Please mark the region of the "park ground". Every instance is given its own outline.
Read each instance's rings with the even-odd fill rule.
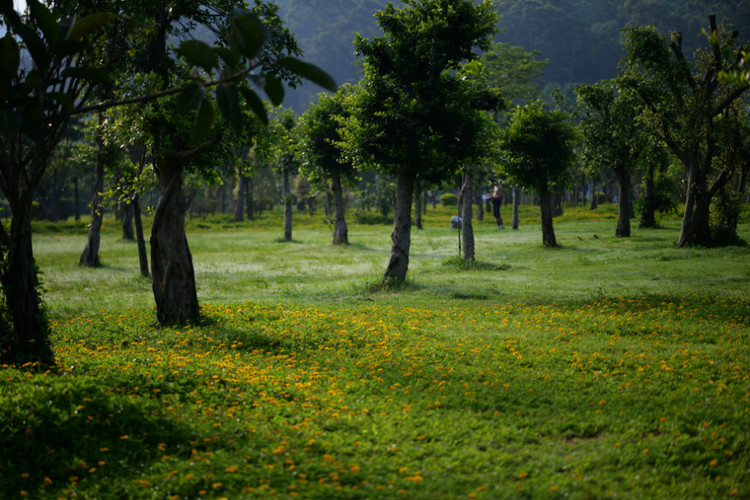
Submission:
[[[120,239],[115,220],[106,221],[99,269],[76,266],[85,242],[85,223],[36,224],[34,243],[45,289],[57,369],[46,374],[5,366],[0,372],[0,498],[487,498],[750,498],[750,248],[742,247],[676,249],[679,219],[664,216],[659,229],[634,230],[631,238],[615,238],[616,207],[607,204],[595,211],[573,206],[554,222],[561,249],[543,249],[538,217],[533,207],[523,207],[520,230],[497,230],[491,221],[475,222],[477,261],[471,265],[459,259],[457,232],[448,225],[455,208],[428,209],[423,230],[414,229],[408,283],[397,290],[379,284],[390,250],[390,226],[362,224],[350,213],[349,246],[331,246],[331,228],[321,216],[295,213],[294,241],[283,243],[280,214],[267,211],[258,221],[235,223],[227,216],[189,219],[188,231],[203,314],[201,323],[160,330],[156,323],[149,281],[139,276],[135,243]],[[750,241],[750,224],[741,225],[740,236]]]

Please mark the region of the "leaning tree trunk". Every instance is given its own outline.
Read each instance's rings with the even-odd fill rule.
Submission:
[[[466,171],[464,175],[464,180],[462,188],[462,199],[461,216],[463,244],[463,256],[464,260],[475,261],[475,246],[472,219],[473,181],[470,172]]]
[[[7,253],[4,257],[0,252],[0,280],[2,284],[2,290],[11,320],[10,331],[0,331],[0,362],[21,365],[27,362],[37,362],[44,366],[54,365],[54,357],[48,337],[48,325],[43,309],[32,246],[31,213],[32,198],[31,193],[20,193],[17,197],[9,196],[8,201],[11,211],[11,224],[9,237],[2,229],[3,245],[7,245]]]
[[[514,186],[512,189],[512,204],[513,202],[512,209],[512,229],[517,230],[519,226],[519,200],[520,196],[518,190],[518,188]]]
[[[405,281],[408,269],[410,242],[411,218],[411,207],[416,175],[411,173],[398,173],[396,180],[396,189],[394,219],[392,234],[392,246],[390,259],[383,279],[394,279],[400,282]]]
[[[553,226],[553,219],[552,194],[547,190],[540,193],[540,210],[543,238],[543,245],[546,247],[556,247],[557,245],[556,239]]]
[[[196,290],[193,263],[184,228],[185,205],[182,187],[182,165],[178,162],[163,158],[157,160],[159,177],[158,181],[159,199],[154,213],[151,237],[151,251],[153,290],[157,309],[157,320],[163,325],[197,320],[199,316],[199,307]]]
[[[137,194],[133,196],[132,203],[136,237],[139,259],[140,274],[145,277],[149,277],[150,275],[148,264],[148,259],[142,223],[142,215],[139,201],[139,197]]]
[[[92,196],[91,221],[88,229],[87,242],[79,260],[79,265],[94,267],[100,266],[99,251],[104,207],[103,203],[104,163],[104,141],[99,131],[96,140],[98,150],[95,170],[94,185]],[[99,120],[101,125],[102,118],[100,114]]]
[[[338,174],[334,173],[331,180],[331,186],[334,197],[334,210],[335,216],[334,221],[333,244],[348,244],[348,230],[345,218],[345,210],[340,177]]]
[[[618,221],[615,234],[616,237],[630,237],[631,233],[631,227],[630,220],[631,216],[630,199],[630,175],[627,169],[622,169],[618,168],[616,171],[619,186],[618,191]]]

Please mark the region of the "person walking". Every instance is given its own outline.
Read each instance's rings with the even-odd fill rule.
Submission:
[[[493,215],[496,219],[498,229],[504,229],[503,219],[501,213],[501,208],[503,197],[503,189],[501,184],[502,183],[498,182],[494,184],[494,188],[493,192],[490,196],[492,203],[493,211]]]

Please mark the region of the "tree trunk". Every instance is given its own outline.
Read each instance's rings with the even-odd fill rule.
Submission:
[[[246,185],[245,194],[245,205],[246,215],[248,220],[254,220],[255,216],[255,212],[253,192],[253,178],[249,176],[245,176]]]
[[[414,196],[415,204],[414,202],[415,218],[415,224],[418,230],[423,230],[422,221],[421,198],[421,183],[418,178],[415,182],[415,189]]]
[[[333,244],[348,244],[348,230],[345,218],[345,209],[340,178],[338,174],[334,173],[331,180],[331,187],[334,197],[334,210],[335,216],[333,238]]]
[[[286,167],[282,167],[282,197],[284,205],[284,241],[292,241],[292,227],[293,205],[292,197],[290,192],[289,177],[288,172]]]
[[[411,173],[398,173],[396,180],[396,190],[393,228],[392,233],[392,246],[390,259],[384,275],[384,280],[394,279],[399,282],[405,281],[408,269],[409,254],[410,246],[411,212],[412,199],[416,175]]]
[[[596,191],[596,186],[594,182],[591,182],[590,186],[591,190],[591,197],[590,210],[594,210],[598,208],[598,197]]]
[[[463,244],[463,256],[464,260],[475,261],[475,246],[472,219],[473,180],[469,171],[465,171],[462,189],[462,198],[461,216]]]
[[[132,200],[133,214],[135,226],[137,246],[138,250],[139,260],[140,274],[145,277],[149,277],[150,275],[148,263],[148,259],[142,223],[142,216],[138,194],[134,195]]]
[[[157,160],[159,199],[154,214],[151,238],[151,250],[153,290],[157,308],[157,319],[161,325],[194,321],[199,318],[199,307],[196,290],[193,263],[184,228],[185,205],[182,187],[182,168],[179,162],[162,158]]]
[[[104,209],[103,205],[104,165],[104,143],[100,130],[97,134],[96,140],[98,152],[95,170],[94,185],[92,196],[91,218],[91,222],[88,229],[87,242],[79,260],[79,265],[94,267],[100,266],[99,252],[101,229]],[[100,113],[99,117],[100,127],[102,126],[102,116]]]
[[[74,220],[79,222],[80,218],[80,208],[79,191],[79,187],[78,178],[76,175],[74,178]]]
[[[557,245],[556,239],[553,226],[553,217],[552,196],[550,192],[545,190],[546,191],[540,193],[540,210],[543,238],[543,245],[546,247],[556,247]]]
[[[126,240],[134,240],[135,238],[133,226],[133,208],[132,204],[123,204],[122,211],[122,238]]]
[[[513,187],[512,190],[513,199],[512,218],[512,229],[517,230],[519,226],[519,200],[520,196],[517,187]]]
[[[706,179],[696,157],[688,159],[688,175],[687,180],[688,186],[681,230],[676,247],[696,245],[707,245],[711,242],[710,227],[710,205],[711,197],[708,191]]]
[[[245,201],[245,196],[247,183],[245,175],[240,171],[238,173],[238,189],[236,201],[234,209],[234,222],[240,222],[243,220],[243,216]]]
[[[48,336],[48,325],[43,309],[32,246],[31,213],[32,197],[30,193],[22,193],[15,199],[8,197],[11,213],[10,237],[7,241],[7,258],[3,263],[0,252],[0,279],[2,283],[2,290],[12,324],[11,331],[0,331],[0,362],[21,365],[27,362],[38,362],[43,366],[50,366],[54,364],[54,358]]]
[[[615,234],[616,237],[630,237],[631,233],[630,214],[631,216],[630,203],[630,175],[627,169],[616,169],[616,173],[619,185],[618,192],[618,221]]]
[[[477,221],[482,222],[484,219],[484,204],[482,198],[482,191],[478,189],[474,190],[474,202],[477,206]]]
[[[641,228],[652,228],[656,227],[656,218],[655,220],[656,205],[654,199],[655,193],[656,191],[655,182],[653,178],[653,172],[649,172],[648,176],[645,181],[645,187],[643,195],[643,201],[640,215],[639,226]]]

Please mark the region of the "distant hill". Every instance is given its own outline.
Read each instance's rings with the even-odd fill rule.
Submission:
[[[498,40],[541,52],[541,57],[550,59],[544,75],[545,82],[558,86],[577,83],[588,83],[615,76],[617,69],[617,60],[623,56],[621,29],[626,26],[652,24],[664,34],[680,30],[684,37],[685,52],[690,53],[706,44],[700,29],[708,27],[708,14],[716,14],[720,23],[738,29],[743,38],[750,38],[750,0],[493,0],[501,17]],[[298,40],[305,53],[304,59],[319,65],[334,76],[339,83],[356,82],[359,78],[353,44],[356,31],[368,37],[380,32],[373,15],[387,4],[387,0],[277,0],[281,14],[290,29],[297,34]],[[313,84],[308,84],[288,95],[287,103],[301,113],[320,91]]]

